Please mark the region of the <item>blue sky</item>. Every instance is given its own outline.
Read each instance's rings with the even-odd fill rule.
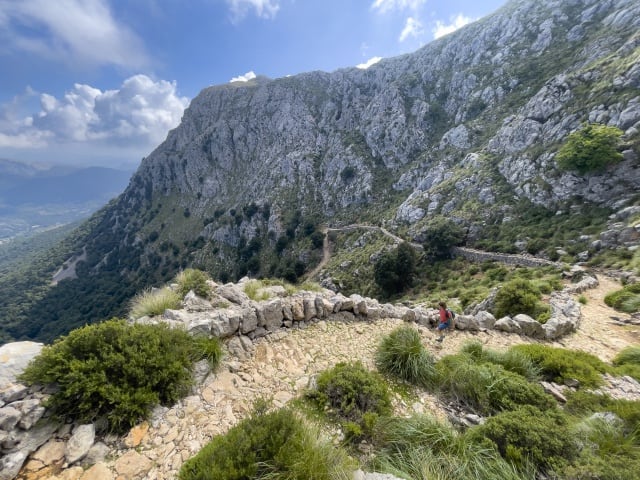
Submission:
[[[507,0],[42,0],[0,0],[0,158],[32,162],[134,167],[164,139],[169,129],[176,127],[189,101],[204,87],[249,78],[256,74],[275,78],[313,70],[333,71],[343,67],[365,66],[378,59],[414,51],[430,41],[500,8]]]

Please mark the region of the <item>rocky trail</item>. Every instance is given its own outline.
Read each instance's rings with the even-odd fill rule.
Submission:
[[[248,414],[255,398],[272,398],[275,406],[282,406],[302,392],[314,375],[342,361],[360,361],[372,368],[375,349],[382,337],[401,324],[402,320],[382,319],[371,323],[320,321],[305,328],[276,332],[255,342],[252,354],[241,360],[232,356],[226,358],[217,373],[209,375],[192,394],[171,408],[157,408],[151,421],[134,428],[126,438],[105,438],[110,454],[86,470],[79,466],[65,470],[55,467],[55,456],[62,458],[63,445],[45,445],[24,468],[21,479],[79,480],[174,479],[184,461],[194,455],[215,435],[223,433]],[[583,307],[583,319],[579,330],[552,345],[587,351],[609,362],[623,347],[639,343],[640,327],[616,322],[611,317],[627,317],[605,306],[603,299],[606,293],[619,288],[619,283],[601,275],[599,286],[584,293],[588,301]],[[435,341],[436,335],[431,329],[417,325],[426,346],[437,358],[457,351],[463,343],[471,339],[478,340],[490,348],[503,349],[515,344],[536,341],[515,335],[495,331],[477,332],[456,331],[449,334],[441,345]],[[429,412],[444,419],[446,412],[434,396],[419,393],[410,403],[396,398],[398,412]],[[42,464],[53,466],[42,471]]]

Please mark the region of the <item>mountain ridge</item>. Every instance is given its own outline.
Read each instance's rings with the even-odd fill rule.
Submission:
[[[48,339],[65,321],[45,303],[56,304],[73,289],[95,291],[97,281],[121,302],[144,286],[160,283],[185,266],[201,267],[223,281],[247,275],[297,278],[322,258],[317,240],[321,224],[378,223],[418,242],[434,218],[445,217],[464,227],[466,246],[510,250],[517,244],[548,257],[571,243],[576,252],[587,249],[607,228],[608,216],[638,203],[640,135],[640,5],[630,0],[513,1],[492,15],[406,55],[383,60],[365,70],[345,68],[331,73],[311,72],[273,80],[262,78],[204,89],[185,111],[182,122],[141,164],[124,193],[94,219],[93,227],[75,240],[75,253],[86,247],[88,257],[76,281],[62,282],[23,316],[48,318],[44,326],[29,318],[29,327],[13,329],[13,334]],[[558,169],[554,156],[567,137],[587,121],[623,128],[623,161],[601,172],[582,175]],[[122,303],[106,302],[100,311],[75,312],[66,327],[122,311]],[[551,237],[558,243],[534,250]],[[630,242],[637,242],[637,234],[630,232]],[[542,227],[530,223],[539,217]]]

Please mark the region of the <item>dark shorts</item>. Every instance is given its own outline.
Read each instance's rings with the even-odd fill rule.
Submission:
[[[450,328],[449,327],[449,322],[447,321],[448,322],[440,323],[439,324],[437,328],[438,330],[442,330]]]

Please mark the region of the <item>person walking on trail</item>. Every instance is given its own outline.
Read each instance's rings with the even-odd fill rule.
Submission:
[[[448,310],[445,302],[441,301],[439,304],[439,321],[437,329],[440,333],[440,337],[435,340],[441,343],[444,339],[445,335],[445,330],[449,328],[451,324],[452,315],[450,311]]]

